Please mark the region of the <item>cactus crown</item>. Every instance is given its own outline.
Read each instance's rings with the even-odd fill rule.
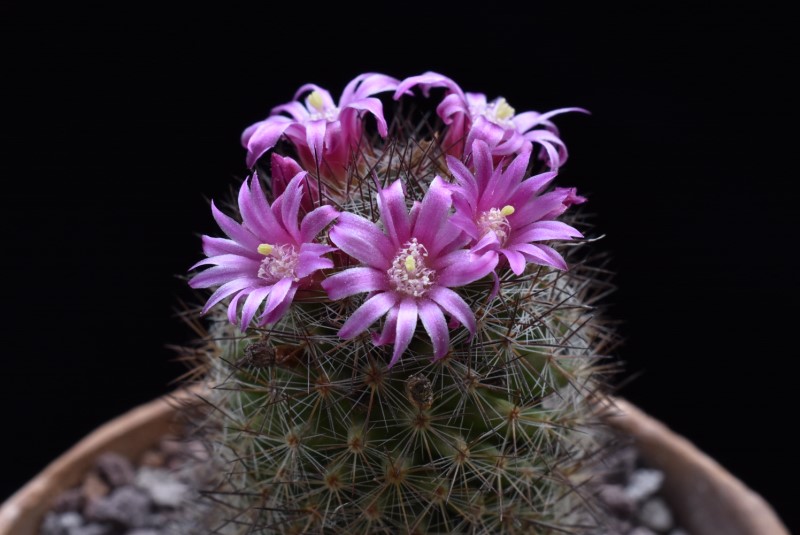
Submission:
[[[213,387],[208,397],[211,407],[203,432],[215,451],[220,476],[206,493],[214,507],[203,512],[202,523],[222,533],[532,533],[582,530],[587,503],[577,489],[585,462],[597,451],[588,431],[595,422],[593,400],[598,388],[599,356],[613,337],[592,317],[592,306],[604,290],[602,271],[591,268],[572,251],[565,258],[551,245],[583,236],[560,219],[570,206],[584,201],[573,189],[549,188],[567,152],[550,118],[561,111],[516,113],[503,98],[489,103],[483,95],[463,92],[452,80],[432,72],[400,81],[378,74],[361,75],[348,85],[337,104],[326,90],[311,84],[301,87],[294,102],[275,108],[271,116],[247,129],[242,138],[254,174],[241,187],[235,220],[213,207],[214,215],[229,239],[204,237],[205,267],[190,280],[193,287],[216,289],[204,308],[211,321],[202,375]],[[445,92],[434,119],[408,109],[407,102],[430,102],[412,95]],[[387,122],[377,93],[394,91],[394,115]]]

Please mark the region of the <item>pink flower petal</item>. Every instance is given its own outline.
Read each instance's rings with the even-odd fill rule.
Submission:
[[[365,73],[358,76],[346,85],[340,99],[340,106],[347,106],[350,102],[368,97],[378,93],[395,90],[400,83],[397,79],[378,73]]]
[[[394,99],[397,100],[415,86],[420,86],[424,95],[429,96],[430,89],[436,87],[444,87],[453,92],[461,95],[463,100],[463,92],[459,86],[451,79],[435,72],[429,71],[423,74],[407,78],[400,82],[393,96]]]
[[[256,251],[258,246],[261,242],[258,238],[231,218],[217,209],[213,201],[211,205],[213,217],[223,231],[228,237],[242,245],[246,248]]]
[[[271,111],[271,115],[277,115],[281,113],[286,113],[291,116],[292,119],[297,122],[303,122],[309,119],[310,115],[307,109],[300,102],[292,101],[288,103],[274,107]]]
[[[524,138],[532,143],[539,144],[546,151],[548,158],[548,165],[550,169],[556,170],[564,164],[568,157],[566,146],[558,136],[546,130],[534,130],[524,134]]]
[[[257,124],[257,128],[252,128],[245,130],[242,141],[248,152],[246,160],[247,167],[253,167],[258,159],[265,153],[276,145],[278,141],[288,127],[292,124],[292,120],[281,116],[273,116]]]
[[[470,212],[458,211],[450,217],[450,223],[466,233],[468,235],[474,240],[479,239],[479,230],[475,222],[474,218],[467,215]]]
[[[235,278],[256,276],[259,263],[248,258],[239,257],[239,261],[226,261],[225,264],[216,266],[206,270],[194,276],[189,283],[192,288],[206,288],[227,282]],[[212,257],[206,263],[214,262],[218,257]]]
[[[292,279],[287,277],[279,280],[273,285],[263,312],[265,316],[274,310],[285,300],[290,289],[294,283]]]
[[[279,219],[274,216],[275,212],[271,210],[261,186],[261,182],[256,175],[251,179],[251,184],[249,200],[245,200],[253,217],[259,221],[264,233],[257,236],[262,243],[287,243],[291,242],[293,238],[286,230]],[[242,204],[240,199],[240,210]]]
[[[457,249],[463,248],[469,241],[469,237],[460,228],[453,224],[449,224],[449,219],[447,224],[441,229],[437,235],[435,247],[429,249],[429,256],[434,257],[438,257],[446,255]]]
[[[432,182],[422,201],[417,221],[420,223],[414,227],[412,234],[423,244],[431,251],[439,251],[444,244],[438,242],[436,238],[445,226],[445,221],[448,217],[451,204],[451,193],[445,186],[440,177],[436,176]]]
[[[332,242],[344,252],[359,261],[369,266],[386,271],[390,266],[397,249],[393,246],[386,235],[373,223],[366,219],[344,211],[339,217],[337,224],[330,230],[329,235]]]
[[[447,156],[447,160],[448,168],[453,175],[457,182],[464,192],[464,197],[472,206],[474,210],[477,206],[477,200],[479,196],[479,186],[475,177],[461,161],[451,156]],[[475,151],[473,148],[473,155]]]
[[[271,156],[271,167],[272,189],[273,195],[277,196],[281,195],[292,178],[304,170],[300,166],[294,159],[273,153]]]
[[[398,179],[388,187],[381,190],[378,195],[378,203],[380,211],[380,215],[388,236],[395,248],[399,250],[410,238],[410,224],[408,212],[406,207],[402,181]]]
[[[468,329],[471,334],[474,334],[476,327],[476,321],[473,312],[467,304],[457,293],[450,289],[442,286],[436,286],[429,291],[427,296],[436,303],[446,312],[457,320]]]
[[[505,170],[501,172],[489,186],[488,189],[492,198],[498,200],[492,205],[496,207],[506,204],[512,195],[521,185],[525,176],[530,160],[530,153],[525,153],[517,156],[509,163]]]
[[[510,269],[518,276],[524,272],[525,266],[525,259],[523,255],[516,251],[508,248],[503,248],[505,249],[500,249],[500,253],[504,255],[508,261]]]
[[[568,107],[549,111],[545,113],[531,112],[526,112],[518,114],[514,117],[513,121],[519,132],[524,133],[536,126],[549,124],[549,119],[556,115],[571,112],[576,112],[590,114],[590,112],[582,108],[576,107]]]
[[[487,107],[488,101],[486,95],[481,93],[467,92],[465,94],[465,101],[469,107],[478,110],[483,110]]]
[[[210,265],[221,266],[245,270],[259,265],[261,259],[255,259],[248,257],[243,257],[237,254],[222,254],[200,260],[192,266],[190,267],[190,271],[202,266]]]
[[[537,222],[554,210],[560,209],[565,195],[552,192],[533,198],[526,204],[521,206],[517,206],[515,212],[507,218],[515,232],[513,233],[524,231],[527,226],[532,223]]]
[[[240,328],[245,333],[258,308],[264,300],[273,290],[273,286],[265,286],[252,290],[249,294],[242,308]]]
[[[394,343],[396,334],[396,330],[398,313],[398,307],[393,307],[388,311],[381,334],[373,333],[372,339],[374,345],[379,346]]]
[[[473,163],[475,170],[475,180],[477,184],[479,192],[483,192],[486,188],[494,170],[493,162],[489,148],[484,140],[478,140],[471,144]]]
[[[526,243],[538,241],[557,240],[568,240],[574,238],[583,238],[582,234],[571,226],[559,221],[539,221],[525,227],[524,231],[512,235],[513,242],[518,243]]]
[[[397,315],[396,330],[393,355],[387,368],[392,368],[399,360],[403,353],[408,347],[413,337],[417,322],[417,306],[416,302],[413,298],[407,297],[401,301]]]
[[[293,300],[297,290],[297,285],[291,285],[281,301],[276,306],[270,310],[268,304],[259,320],[259,324],[260,326],[277,322],[288,310]]]
[[[524,133],[541,123],[540,117],[543,115],[535,111],[528,111],[517,114],[513,117],[512,121],[519,132]]]
[[[510,199],[516,206],[521,206],[526,203],[534,200],[534,196],[540,194],[553,180],[557,176],[557,172],[553,171],[549,171],[531,177],[524,181]]]
[[[211,308],[230,295],[245,288],[257,285],[259,283],[259,279],[252,277],[244,277],[231,280],[228,282],[222,285],[212,294],[202,311],[202,314],[206,314]]]
[[[303,192],[302,189],[302,183],[308,173],[302,172],[295,176],[290,182],[281,197],[280,213],[282,225],[290,235],[296,244],[304,241],[301,236],[299,225],[299,210]],[[275,203],[278,204],[278,198]]]
[[[469,110],[460,95],[453,93],[446,96],[437,107],[437,114],[446,125],[457,126],[466,124],[462,122],[456,124],[456,118],[460,115],[469,117]],[[459,134],[466,137],[467,131],[463,130]]]
[[[471,148],[476,140],[484,141],[489,147],[494,148],[501,142],[507,131],[502,127],[493,123],[482,116],[475,118],[466,140],[466,147]]]
[[[515,244],[512,248],[522,253],[528,261],[540,265],[547,265],[562,270],[567,270],[567,265],[563,258],[560,254],[550,247],[542,244]]]
[[[325,227],[338,217],[339,212],[331,206],[327,205],[318,208],[307,214],[303,219],[300,226],[300,235],[301,241],[306,242],[312,241]]]
[[[238,308],[238,303],[241,298],[247,296],[253,290],[248,289],[234,295],[229,304],[227,313],[228,319],[231,324],[236,325],[238,320],[236,319]]]
[[[359,293],[380,290],[384,291],[389,290],[389,286],[386,272],[369,267],[357,267],[348,269],[333,275],[324,280],[321,284],[323,288],[327,292],[330,299],[337,300]]]
[[[496,156],[507,156],[515,154],[527,154],[531,152],[531,144],[518,132],[514,128],[504,129],[504,136],[501,142],[492,148],[492,154]]]
[[[248,257],[259,261],[262,255],[258,254],[256,250],[251,250],[244,247],[238,243],[230,239],[206,236],[204,235],[202,238],[203,253],[207,256],[214,256],[226,254],[233,254]]]
[[[306,143],[315,159],[318,165],[320,165],[324,155],[325,139],[325,135],[327,127],[327,121],[323,119],[305,122]]]
[[[345,323],[339,331],[339,336],[344,339],[348,340],[353,338],[365,330],[387,312],[390,308],[394,306],[398,299],[397,295],[393,292],[384,292],[375,295],[369,299],[357,309]]]
[[[498,261],[497,256],[493,251],[489,251],[480,256],[474,254],[467,250],[458,250],[439,260],[447,265],[438,272],[437,284],[449,287],[454,287],[463,286],[480,279],[489,274],[495,267]]]
[[[482,254],[487,251],[496,251],[500,248],[501,244],[495,232],[490,231],[485,234],[475,243],[471,247],[470,251],[475,254]]]
[[[239,191],[238,199],[239,211],[243,221],[243,226],[248,229],[257,236],[264,236],[268,234],[271,227],[267,226],[261,217],[264,212],[261,211],[262,206],[268,206],[262,192],[258,186],[258,179],[254,176],[251,180],[257,189],[255,192],[250,190],[247,179],[242,184]]]
[[[334,267],[333,261],[328,258],[322,258],[317,254],[313,252],[301,252],[298,256],[298,265],[296,271],[296,276],[301,279],[302,279],[321,269],[329,269]]]
[[[423,325],[431,340],[434,348],[434,355],[435,359],[439,359],[445,356],[449,349],[449,332],[445,318],[439,306],[432,301],[425,299],[421,299],[418,303],[418,313]]]
[[[365,98],[363,99],[354,101],[348,104],[347,108],[359,111],[365,111],[373,115],[377,121],[378,131],[381,137],[386,137],[388,133],[386,121],[384,117],[382,104],[380,100],[376,98]]]

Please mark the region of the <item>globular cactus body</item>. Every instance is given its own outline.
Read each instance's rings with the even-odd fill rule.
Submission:
[[[595,418],[599,357],[611,336],[593,320],[592,306],[597,295],[597,273],[577,262],[566,272],[527,258],[524,269],[513,269],[512,252],[504,259],[496,245],[479,250],[473,243],[490,232],[506,244],[514,224],[490,225],[472,244],[464,237],[464,261],[492,261],[492,274],[453,287],[474,314],[474,325],[446,309],[448,338],[445,352],[425,314],[400,352],[402,311],[372,319],[378,330],[345,335],[347,321],[380,292],[374,288],[333,300],[331,286],[320,282],[357,265],[338,236],[349,229],[342,219],[322,229],[316,243],[330,247],[321,271],[299,278],[290,304],[276,320],[268,296],[260,319],[244,322],[244,333],[228,322],[248,313],[249,294],[228,307],[228,319],[222,306],[212,307],[210,337],[217,351],[205,364],[206,381],[213,386],[207,398],[213,408],[203,429],[223,474],[206,493],[215,506],[201,521],[220,533],[520,533],[581,532],[586,521],[587,498],[577,489],[585,463],[597,450],[590,433]],[[302,214],[325,205],[376,223],[387,232],[380,195],[399,179],[414,228],[436,176],[453,192],[455,159],[471,172],[483,157],[497,173],[519,164],[491,151],[517,140],[508,134],[493,145],[479,137],[477,117],[461,117],[466,137],[478,137],[471,151],[444,146],[440,139],[453,139],[453,121],[414,123],[400,110],[384,136],[370,136],[359,129],[347,167],[326,173],[324,153],[305,177]],[[414,302],[423,311],[425,294],[445,271],[420,267],[431,257],[408,255],[406,242],[398,265],[386,269],[391,291],[403,291],[401,303]],[[551,167],[558,167],[560,139],[541,135],[552,143],[532,148]],[[415,85],[454,89],[430,77],[420,82],[387,84],[403,95]],[[475,221],[505,220],[514,211],[498,205],[493,213],[485,209]],[[285,208],[287,201],[275,201],[275,182],[262,170],[265,188],[272,186],[273,203]],[[573,191],[558,197],[562,212],[578,198]],[[272,175],[284,173],[285,160],[273,156]],[[419,286],[403,286],[392,278],[392,269]],[[302,152],[295,137],[277,147]],[[499,124],[513,116],[511,107],[497,111]],[[323,104],[312,92],[306,108],[319,109]],[[542,163],[533,157],[524,177]],[[253,161],[264,153],[250,146]],[[259,265],[275,268],[272,258]]]

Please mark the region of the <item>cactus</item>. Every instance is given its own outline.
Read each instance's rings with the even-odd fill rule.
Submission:
[[[593,318],[593,307],[606,288],[604,272],[583,262],[581,232],[557,219],[582,198],[572,189],[548,189],[567,153],[550,118],[558,112],[516,114],[506,101],[463,92],[452,80],[432,72],[401,81],[377,74],[361,75],[348,86],[337,106],[326,91],[310,84],[299,91],[307,99],[276,108],[273,115],[245,131],[243,140],[253,172],[239,193],[239,222],[213,207],[215,217],[230,239],[203,237],[207,259],[194,266],[213,265],[193,275],[191,286],[218,288],[207,303],[209,347],[198,373],[211,388],[205,397],[210,409],[201,431],[213,451],[218,478],[204,490],[208,503],[197,521],[215,533],[515,533],[582,532],[590,521],[591,498],[580,491],[587,463],[600,448],[593,431],[604,352],[613,336]],[[393,114],[388,123],[376,94],[394,91]],[[407,104],[422,107],[445,94],[434,118]],[[565,242],[566,258],[549,246],[554,240]]]

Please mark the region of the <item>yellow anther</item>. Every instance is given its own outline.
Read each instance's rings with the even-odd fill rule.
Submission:
[[[266,244],[260,244],[257,249],[258,253],[264,255],[268,255],[273,251],[274,247],[273,245],[268,244],[264,243]]]
[[[405,267],[406,269],[409,273],[413,272],[416,268],[416,261],[414,257],[410,255],[405,259]]]
[[[510,205],[505,205],[500,211],[501,215],[505,217],[507,217],[511,215],[515,212],[515,208],[514,207]]]
[[[495,106],[495,116],[500,120],[505,120],[513,116],[515,112],[514,108],[509,105],[505,99],[501,97],[498,100]]]
[[[324,105],[324,101],[322,95],[319,91],[315,90],[309,94],[308,99],[308,103],[314,108],[318,111],[323,111]]]

